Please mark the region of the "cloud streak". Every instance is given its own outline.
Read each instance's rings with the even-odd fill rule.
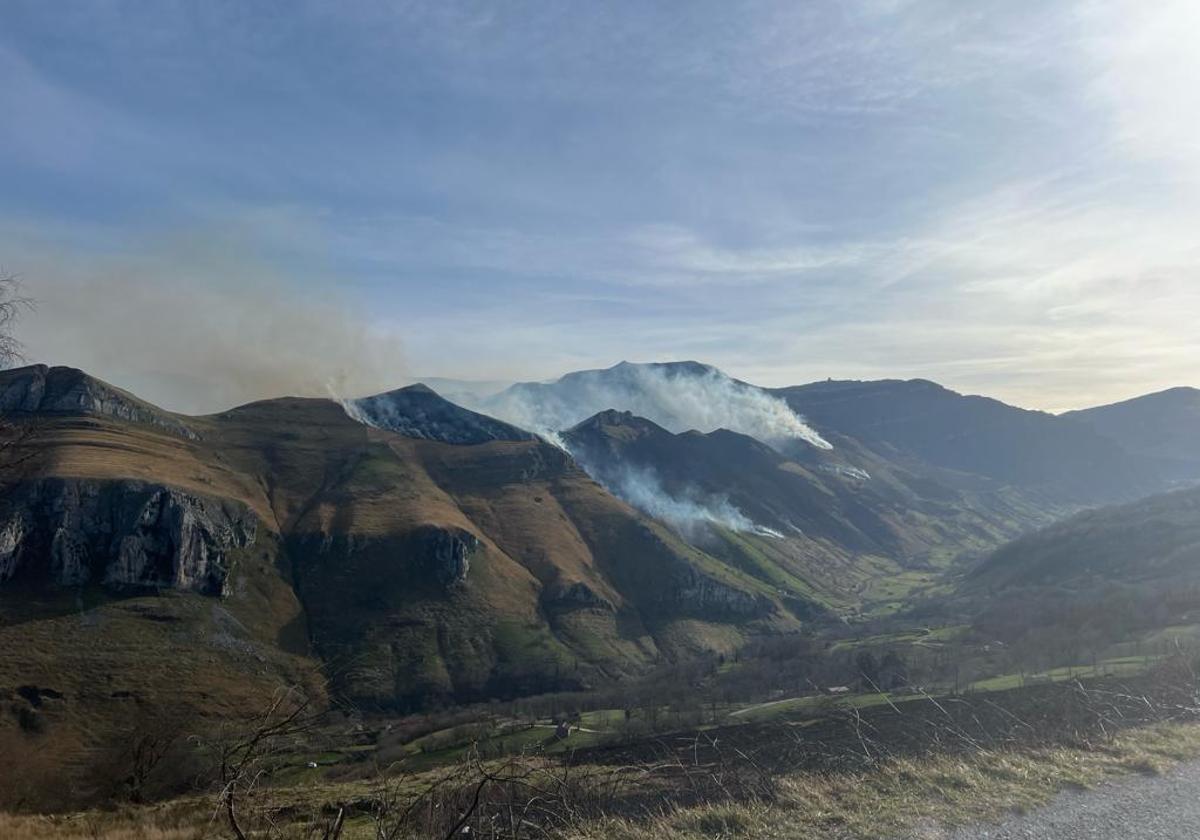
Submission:
[[[10,4],[0,39],[1,101],[13,118],[0,143],[0,260],[44,300],[38,331],[71,335],[79,309],[49,298],[74,291],[57,277],[65,265],[131,294],[110,268],[114,251],[138,266],[154,262],[160,230],[237,229],[282,301],[320,299],[322,308],[353,312],[333,334],[370,356],[383,335],[403,334],[412,374],[536,380],[621,359],[702,359],[749,381],[772,386],[833,377],[923,376],[1034,407],[1072,408],[1195,380],[1200,361],[1193,323],[1200,272],[1194,232],[1200,224],[1200,109],[1191,93],[1200,83],[1200,10],[1186,0],[1037,3],[880,0],[815,5],[744,0],[696,3],[685,16],[667,6],[616,3],[570,11],[532,0],[483,10],[472,4],[302,3],[285,19],[217,0],[187,14],[171,5],[18,2]],[[153,377],[91,343],[37,335],[32,342],[84,366],[134,371],[172,401],[212,404],[254,391],[247,384],[218,397],[181,393],[194,373],[183,353]],[[352,291],[313,291],[315,276],[348,278]],[[367,360],[358,385],[386,379],[388,364]],[[217,280],[196,270],[185,286],[221,285]]]

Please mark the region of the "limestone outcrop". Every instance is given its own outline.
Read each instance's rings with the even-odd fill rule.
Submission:
[[[129,480],[92,480],[55,478],[28,483],[10,491],[0,512],[0,585],[20,581],[51,583],[58,586],[97,584],[116,591],[137,588],[173,589],[217,596],[226,594],[234,552],[254,544],[258,520],[240,503],[206,497],[165,486]]]

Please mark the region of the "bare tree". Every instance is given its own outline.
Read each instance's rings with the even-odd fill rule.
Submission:
[[[36,454],[36,448],[32,443],[40,425],[31,417],[23,416],[18,412],[0,410],[0,487],[18,479],[22,470]],[[31,299],[23,295],[19,278],[14,275],[0,271],[0,369],[6,369],[24,361],[23,347],[13,333],[13,329],[20,316],[33,306]]]
[[[269,807],[254,804],[261,781],[272,774],[298,746],[309,741],[320,724],[320,715],[314,712],[308,699],[294,689],[279,691],[263,712],[239,725],[227,728],[214,742],[220,788],[217,797],[219,810],[223,811],[230,834],[237,840],[247,840],[250,821],[267,822],[266,836],[277,836]],[[340,809],[328,819],[318,814],[310,821],[306,835],[329,840],[337,840],[343,829],[345,814],[344,809]]]
[[[22,345],[13,334],[13,328],[21,314],[32,307],[32,301],[23,295],[19,278],[15,275],[8,274],[0,270],[0,368],[8,368],[24,360]]]

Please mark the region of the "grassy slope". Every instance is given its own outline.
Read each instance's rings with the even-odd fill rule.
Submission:
[[[975,572],[970,583],[971,587],[994,589],[1010,587],[1056,585],[1085,586],[1097,581],[1118,581],[1134,583],[1184,577],[1194,580],[1200,553],[1200,490],[1187,490],[1148,498],[1131,504],[1080,514],[1001,548]]]

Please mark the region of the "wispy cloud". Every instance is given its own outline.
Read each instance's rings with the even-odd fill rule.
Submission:
[[[1200,12],[1187,0],[1036,3],[879,0],[818,5],[744,0],[688,5],[616,3],[569,9],[534,0],[484,7],[472,3],[302,2],[283,18],[242,4],[18,3],[9,4],[0,44],[0,101],[9,115],[0,145],[0,263],[21,273],[45,305],[26,326],[31,349],[82,365],[134,370],[139,348],[118,360],[61,295],[61,272],[128,291],[164,275],[160,242],[183,233],[239,243],[284,297],[301,299],[319,285],[355,316],[345,341],[356,352],[377,353],[359,334],[403,334],[411,371],[471,377],[534,378],[630,359],[699,358],[768,385],[828,376],[923,376],[1035,406],[1071,407],[1192,380],[1200,361],[1191,314],[1199,311],[1200,107],[1192,93],[1200,83]],[[201,258],[176,267],[188,290],[204,288],[226,269]],[[161,380],[193,376],[181,354]]]

